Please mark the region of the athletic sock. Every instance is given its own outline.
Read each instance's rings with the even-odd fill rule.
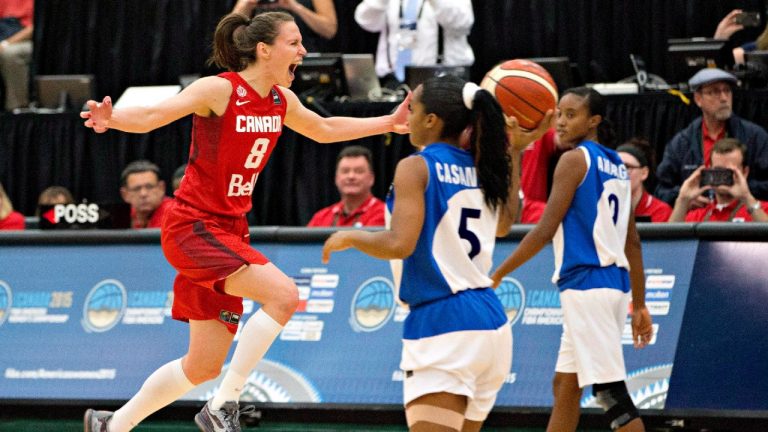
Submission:
[[[181,359],[176,359],[162,366],[148,377],[137,394],[122,407],[115,412],[109,423],[109,432],[128,432],[151,414],[171,403],[195,387],[187,378],[183,371]]]
[[[211,402],[211,409],[218,410],[228,401],[238,401],[248,376],[265,354],[283,327],[265,312],[261,308],[248,320],[244,326],[228,369],[219,388]]]

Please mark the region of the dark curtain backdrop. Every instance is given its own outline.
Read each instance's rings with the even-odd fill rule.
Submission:
[[[666,57],[666,40],[675,37],[711,36],[719,20],[734,7],[765,12],[763,1],[642,0],[475,0],[476,24],[469,39],[477,55],[472,78],[479,81],[485,71],[502,59],[517,57],[569,56],[587,81],[616,81],[632,74],[628,53],[641,54],[650,72],[666,77],[670,67]],[[34,68],[38,74],[93,73],[97,78],[97,96],[109,94],[116,98],[129,86],[174,84],[180,74],[217,72],[204,65],[210,51],[211,34],[219,18],[230,10],[234,1],[164,0],[47,0],[36,2]],[[146,158],[159,164],[168,183],[175,168],[187,160],[191,122],[187,118],[148,134],[134,135],[112,131],[98,136],[83,127],[76,113],[0,115],[0,181],[5,185],[16,208],[28,215],[33,215],[38,193],[54,183],[70,188],[78,198],[94,201],[119,200],[119,172],[131,160]],[[261,225],[305,225],[314,211],[339,199],[332,179],[336,154],[347,142],[320,146],[286,129],[278,147],[256,186],[251,222]],[[621,140],[637,135],[648,137],[660,156],[668,139],[698,114],[696,108],[682,103],[679,98],[663,93],[609,97],[608,112]],[[381,198],[386,194],[397,161],[412,152],[406,137],[386,135],[356,141],[374,150],[377,178],[374,193]],[[377,35],[362,31],[354,22],[353,12],[358,0],[336,0],[340,31],[332,44],[342,52],[374,52]],[[762,92],[736,92],[735,112],[764,126],[768,124],[768,93]],[[395,104],[381,103],[326,103],[324,109],[336,115],[368,116],[388,113]],[[748,29],[733,37],[734,44],[754,38],[759,30]]]

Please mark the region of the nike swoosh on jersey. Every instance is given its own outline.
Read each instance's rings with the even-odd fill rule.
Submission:
[[[249,100],[236,100],[235,104],[238,106],[241,106],[250,102],[252,102]]]

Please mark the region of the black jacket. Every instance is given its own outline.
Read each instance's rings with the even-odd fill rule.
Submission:
[[[673,206],[682,184],[703,162],[702,145],[703,141],[702,132],[702,117],[698,117],[688,126],[673,137],[665,148],[663,158],[657,169],[658,184],[655,193],[657,197]],[[751,193],[759,200],[768,201],[768,133],[759,125],[732,115],[727,122],[726,135],[737,139],[746,145],[748,149],[745,162],[749,169],[748,183]]]

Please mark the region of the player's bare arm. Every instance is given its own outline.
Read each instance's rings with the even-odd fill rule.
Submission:
[[[424,196],[428,177],[426,164],[422,157],[412,156],[399,161],[394,180],[394,185],[396,201],[389,230],[373,232],[356,230],[352,231],[340,231],[333,234],[325,243],[323,249],[323,262],[327,263],[332,252],[355,248],[373,257],[383,259],[402,259],[411,255],[416,246],[423,224],[425,211]]]
[[[110,128],[126,132],[145,133],[166,125],[178,119],[193,113],[206,117],[214,114],[219,115],[223,113],[226,108],[232,89],[228,81],[218,77],[212,76],[201,78],[193,83],[178,94],[153,106],[143,107],[129,107],[121,109],[113,109],[110,96],[105,97],[101,103],[91,100],[86,103],[90,111],[81,112],[81,117],[86,119],[85,126],[93,128],[97,132],[103,132]]]
[[[409,132],[407,120],[408,111],[411,95],[409,94],[393,113],[385,116],[363,118],[335,116],[331,117],[322,117],[304,106],[294,92],[286,88],[280,88],[286,96],[288,105],[285,121],[285,125],[297,132],[320,143],[327,143],[352,140],[368,136],[392,132],[400,134],[404,134]]]

